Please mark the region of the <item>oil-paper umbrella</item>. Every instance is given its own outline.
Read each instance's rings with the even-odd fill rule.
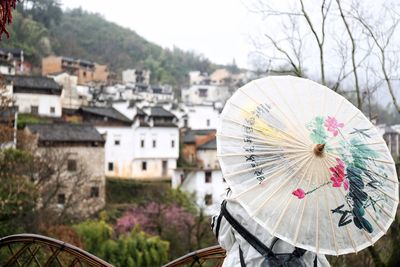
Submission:
[[[383,139],[369,120],[347,100],[326,87],[306,79],[284,76],[277,76],[252,81],[238,90],[227,102],[221,116],[221,120],[217,133],[217,149],[222,172],[233,193],[233,198],[237,199],[250,215],[270,233],[291,244],[318,253],[337,255],[356,252],[372,244],[385,234],[394,219],[398,203],[398,182],[394,162]]]

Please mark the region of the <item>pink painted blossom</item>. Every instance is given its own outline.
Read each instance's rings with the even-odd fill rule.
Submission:
[[[303,199],[305,197],[305,193],[303,189],[299,188],[297,189],[291,193],[299,199]]]
[[[349,182],[346,178],[343,183],[343,186],[346,191],[349,189]]]
[[[330,179],[332,182],[332,186],[335,187],[341,187],[343,183],[344,190],[348,190],[349,186],[349,183],[347,179],[346,180],[345,168],[345,164],[340,158],[336,158],[337,165],[333,167],[329,168],[331,175]]]
[[[344,124],[342,123],[338,123],[338,122],[335,117],[332,117],[328,116],[328,117],[325,121],[325,127],[327,127],[327,130],[331,132],[334,135],[332,136],[337,136],[339,132],[339,128],[343,128],[344,126]]]

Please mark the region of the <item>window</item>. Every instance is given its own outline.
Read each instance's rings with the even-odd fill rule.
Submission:
[[[152,145],[154,149],[156,146],[156,140],[153,140]]]
[[[210,125],[210,119],[207,119],[206,122],[207,127],[211,126]]]
[[[31,106],[31,113],[34,114],[38,114],[38,106]]]
[[[208,90],[203,88],[199,88],[199,96],[202,97],[207,97],[208,94]]]
[[[99,187],[91,187],[90,192],[90,197],[93,198],[98,198],[99,196]]]
[[[77,170],[77,161],[72,159],[69,159],[67,163],[67,169],[68,171],[73,172]]]
[[[109,162],[108,165],[108,171],[113,171],[114,169],[114,167],[113,162]]]
[[[175,146],[175,140],[171,140],[171,148],[174,148]]]
[[[147,163],[148,162],[144,161],[142,163],[142,169],[143,171],[147,170]]]
[[[87,77],[85,76],[87,75],[85,71],[83,73],[83,77]]]
[[[116,145],[120,145],[120,140],[114,140],[114,144]]]
[[[208,206],[212,204],[212,195],[210,194],[206,194],[204,199],[205,201],[205,205],[206,205]]]
[[[65,204],[65,194],[58,194],[57,199],[57,204],[61,204],[61,205]]]
[[[144,148],[145,143],[143,139],[141,141],[141,148]]]
[[[212,171],[205,171],[205,183],[211,183],[212,181]]]
[[[50,107],[50,113],[53,114],[55,113],[55,107]]]

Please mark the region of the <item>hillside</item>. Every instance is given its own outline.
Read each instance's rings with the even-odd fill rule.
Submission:
[[[42,3],[41,7],[34,4],[29,9],[20,4],[14,14],[14,21],[10,28],[11,39],[4,38],[1,42],[2,47],[23,49],[30,60],[39,65],[41,57],[53,54],[85,59],[109,65],[110,69],[120,75],[122,70],[128,68],[149,68],[152,72],[152,83],[167,83],[175,86],[184,84],[187,72],[191,70],[200,70],[206,72],[210,72],[216,68],[209,60],[192,52],[187,52],[177,48],[171,49],[164,49],[160,46],[146,40],[133,31],[106,20],[102,16],[78,9],[63,11],[58,6],[56,1],[32,1]]]

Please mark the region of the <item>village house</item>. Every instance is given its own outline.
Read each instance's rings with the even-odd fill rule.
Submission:
[[[217,157],[217,149],[216,144],[215,131],[190,130],[185,134],[182,153],[182,157],[187,160],[187,163],[191,163],[193,167],[179,168],[174,172],[174,176],[172,180],[172,188],[179,188],[184,191],[195,194],[197,204],[204,209],[206,214],[211,215],[217,211],[222,200],[227,187],[222,175]]]
[[[170,112],[158,106],[152,107],[143,107],[143,109],[137,109],[133,124],[134,134],[134,158],[132,162],[132,171],[135,176],[134,178],[155,180],[160,179],[170,180],[172,177],[177,165],[177,160],[179,156],[179,129],[176,124],[178,119]]]
[[[134,157],[133,149],[134,145],[134,132],[132,126],[132,121],[112,107],[82,107],[77,110],[65,110],[64,114],[64,119],[67,121],[72,121],[89,124],[93,125],[104,138],[105,140],[105,157],[104,166],[105,174],[109,177],[130,178],[134,176],[132,172],[132,161]]]
[[[400,125],[394,125],[390,126],[386,125],[382,125],[379,130],[383,137],[395,162],[399,162],[400,160]]]
[[[148,86],[150,83],[150,76],[151,72],[150,70],[140,69],[127,69],[122,72],[122,80],[124,84],[140,84]]]
[[[211,82],[211,80],[207,73],[203,73],[199,71],[190,71],[188,75],[189,77],[189,84],[192,85],[209,85]]]
[[[83,217],[87,217],[103,208],[105,204],[105,184],[104,161],[104,139],[100,134],[93,126],[80,124],[63,123],[61,124],[35,124],[27,125],[25,129],[28,134],[32,134],[36,136],[36,152],[43,157],[51,154],[50,162],[54,162],[57,167],[55,172],[49,181],[49,190],[54,190],[56,185],[58,189],[51,201],[51,208],[62,211],[63,209],[70,208],[72,213],[79,214]]]
[[[185,111],[187,116],[183,120],[183,127],[189,128],[194,130],[203,129],[216,129],[219,121],[220,110],[216,108],[214,104],[200,104],[198,105],[188,105],[184,106]]]
[[[27,74],[31,72],[32,68],[32,64],[29,62],[25,60],[24,51],[20,49],[10,49],[0,48],[0,73],[3,74],[9,75],[22,74]]]
[[[211,103],[218,102],[225,103],[228,98],[229,98],[231,94],[228,87],[223,86],[209,85],[193,85],[188,88],[182,88],[181,93],[182,101],[186,104],[192,104],[197,105],[207,103]]]
[[[7,88],[12,94],[19,113],[31,114],[50,117],[61,117],[61,101],[62,87],[51,78],[40,76],[29,76],[17,75],[15,76],[7,76],[7,81],[8,83]]]
[[[91,82],[106,83],[109,75],[108,69],[106,65],[102,65],[89,61],[80,59],[76,59],[67,57],[53,56],[49,56],[42,59],[42,75],[50,75],[55,73],[66,72],[70,74],[78,77],[78,84],[86,84]]]
[[[49,77],[53,78],[63,89],[61,96],[61,102],[62,108],[69,108],[76,109],[82,106],[87,106],[89,102],[89,99],[87,95],[83,94],[78,91],[78,76],[71,75],[66,72],[61,72],[61,73],[49,75]]]

